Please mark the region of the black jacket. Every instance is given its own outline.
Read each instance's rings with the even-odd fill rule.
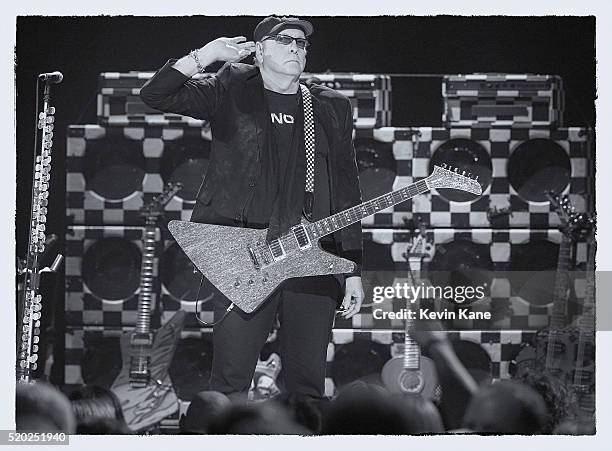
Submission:
[[[252,196],[259,169],[259,162],[271,128],[267,110],[262,78],[256,66],[237,63],[226,63],[215,76],[202,79],[191,79],[171,67],[176,60],[170,60],[141,88],[140,95],[143,102],[155,109],[210,121],[213,138],[211,146],[211,155],[206,175],[198,192],[192,220],[199,222],[243,225],[244,215]],[[348,99],[331,89],[313,84],[310,88],[315,119],[315,128],[319,127],[326,135],[329,144],[328,167],[331,212],[335,213],[361,203],[358,175],[352,138],[352,108]],[[334,238],[338,254],[361,265],[362,257],[361,224],[356,223],[336,233]],[[224,217],[233,222],[223,221]]]

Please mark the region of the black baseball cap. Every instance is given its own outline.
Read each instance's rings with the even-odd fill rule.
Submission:
[[[306,37],[310,36],[314,30],[312,24],[308,21],[293,17],[283,17],[269,16],[262,20],[256,27],[253,34],[255,43],[262,40],[266,36],[274,36],[284,29],[293,28],[301,29],[304,33]]]

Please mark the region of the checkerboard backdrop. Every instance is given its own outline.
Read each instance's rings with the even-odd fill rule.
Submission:
[[[428,242],[432,244],[430,253],[424,257],[422,266],[424,283],[445,286],[455,282],[474,286],[487,283],[489,288],[485,297],[465,307],[475,312],[491,312],[492,320],[455,320],[443,322],[446,328],[459,330],[478,329],[484,330],[535,329],[547,326],[552,312],[552,292],[557,265],[558,245],[561,240],[561,233],[555,229],[540,230],[518,229],[499,230],[495,229],[431,229],[426,232]],[[406,307],[406,300],[388,298],[377,304],[371,304],[374,286],[383,287],[406,283],[411,284],[405,255],[412,245],[412,234],[404,229],[363,229],[364,257],[362,276],[366,298],[361,312],[350,319],[336,318],[335,327],[345,329],[404,329],[404,320],[373,317],[373,308],[384,312],[397,311]],[[572,273],[575,298],[570,314],[579,315],[579,306],[586,293],[585,287],[586,279],[583,272],[577,271]],[[580,242],[576,244],[575,261],[583,271],[587,253],[587,243]],[[453,310],[455,304],[445,301],[433,303],[425,299],[422,304],[438,311]],[[532,266],[533,260],[539,261],[537,266]]]
[[[79,326],[84,325],[98,325],[106,327],[117,327],[136,324],[141,268],[143,227],[109,226],[69,226],[66,233],[65,280],[65,320],[67,325]],[[153,272],[155,282],[152,303],[156,304],[159,291],[157,279],[159,263],[159,258],[155,256]],[[159,325],[159,316],[154,312],[152,322],[154,328]],[[156,240],[161,241],[161,235],[158,230]]]
[[[137,315],[143,227],[115,226],[69,226],[66,236],[66,283],[65,306],[66,323],[73,326],[93,325],[117,327],[136,324]],[[188,313],[185,324],[186,329],[199,329],[201,325],[194,316],[196,305],[195,299],[200,281],[200,273],[193,270],[193,265],[166,230],[162,235],[158,228],[157,238],[158,246],[154,269],[155,282],[153,304],[155,308],[152,320],[154,327],[165,324],[180,309]],[[200,319],[208,323],[213,322],[212,303],[214,296],[219,296],[218,291],[205,280],[199,295],[198,308]]]
[[[492,227],[497,228],[520,227],[543,229],[560,225],[558,217],[547,201],[525,201],[508,180],[508,168],[514,152],[527,142],[551,143],[554,147],[550,150],[568,165],[568,184],[562,189],[579,211],[591,211],[593,199],[593,173],[589,159],[588,141],[583,129],[536,130],[514,129],[451,129],[424,127],[413,129],[388,128],[358,130],[356,138],[357,159],[360,170],[360,182],[365,200],[418,181],[428,176],[432,158],[436,159],[437,150],[444,146],[445,155],[456,154],[453,142],[459,142],[459,147],[471,142],[491,164],[490,178],[483,195],[475,199],[464,201],[448,200],[449,194],[435,191],[418,196],[363,220],[365,227],[404,227],[406,220],[419,218],[433,227]],[[142,223],[137,210],[162,190],[165,182],[182,181],[186,187],[166,206],[167,219],[189,219],[202,176],[206,169],[210,151],[210,132],[204,129],[190,129],[80,126],[69,126],[67,149],[67,214],[71,224],[113,224],[136,225]],[[553,179],[553,174],[545,173],[541,177]]]
[[[356,379],[376,380],[385,362],[398,353],[394,350],[403,343],[403,335],[390,330],[372,331],[356,331],[336,328],[328,346],[326,374],[326,396],[332,396],[338,387]],[[110,386],[122,367],[119,344],[120,334],[131,330],[95,327],[68,328],[65,334],[65,354],[64,381],[68,392],[82,384]],[[169,372],[177,394],[181,400],[190,400],[194,394],[207,388],[212,359],[212,335],[210,329],[182,332]],[[480,345],[488,355],[489,374],[492,379],[509,378],[512,362],[523,346],[532,342],[535,335],[534,331],[504,331],[500,332],[466,331],[449,331],[449,338],[454,342],[461,340]]]
[[[363,225],[371,227],[404,227],[406,219],[419,218],[430,226],[464,228],[477,227],[546,229],[559,226],[558,217],[544,196],[544,190],[551,189],[568,195],[578,211],[592,211],[594,183],[593,162],[587,131],[583,128],[543,129],[505,128],[498,129],[473,127],[448,129],[427,127],[409,128],[384,127],[370,130],[357,130],[355,142],[363,196],[365,200],[392,190],[398,189],[427,177],[431,172],[432,163],[456,163],[462,169],[472,170],[474,161],[478,161],[480,168],[473,171],[483,186],[483,195],[478,197],[460,194],[453,190],[436,190],[419,196],[364,219]],[[524,177],[533,168],[532,178]]]
[[[214,321],[213,316],[213,300],[221,294],[205,279],[198,295],[198,287],[201,279],[201,273],[195,269],[191,262],[167,231],[164,240],[164,249],[160,259],[160,272],[161,294],[160,312],[162,325],[166,323],[179,309],[187,312],[185,323],[185,329],[198,329],[203,326],[195,318],[196,306],[196,294],[198,299],[197,308],[200,320],[210,324]]]
[[[454,276],[465,277],[473,285],[488,283],[490,290],[485,297],[469,306],[472,311],[488,311],[493,315],[492,320],[456,320],[444,324],[447,328],[464,329],[531,329],[547,326],[552,307],[551,291],[557,264],[556,255],[561,237],[559,230],[495,229],[434,229],[427,231],[427,241],[432,244],[430,254],[423,259],[423,275],[427,281],[443,286],[448,286]],[[66,238],[66,323],[72,325],[102,325],[113,327],[136,324],[142,228],[114,226],[70,226]],[[335,326],[339,328],[404,330],[404,321],[399,319],[377,319],[372,316],[373,307],[389,313],[405,307],[405,301],[386,299],[379,304],[371,305],[374,286],[386,287],[410,282],[405,254],[412,244],[413,235],[408,230],[378,229],[363,229],[364,251],[363,280],[366,299],[362,311],[349,320],[337,317]],[[163,240],[159,234],[159,246],[155,267],[156,281],[155,292],[161,299],[153,319],[155,324],[164,324],[179,309],[187,311],[186,329],[202,327],[194,317],[200,273],[194,272],[190,261],[166,232]],[[198,297],[199,319],[208,323],[212,322],[212,300],[221,294],[205,280]],[[574,273],[574,288],[577,304],[585,297],[585,278],[583,273]],[[586,260],[586,243],[577,243],[576,264],[583,264]],[[439,311],[454,305],[442,300],[432,307]],[[535,258],[546,263],[539,267],[522,267]],[[462,270],[461,264],[471,265]]]
[[[153,76],[154,72],[129,72],[125,73],[108,72],[100,73],[97,104],[98,124],[106,126],[123,126],[206,127],[208,122],[170,113],[163,113],[149,107],[142,102],[139,97],[140,89],[145,82]],[[359,128],[367,128],[387,126],[391,125],[391,81],[390,76],[375,74],[325,73],[323,74],[303,73],[300,80],[316,79],[316,83],[335,89],[349,98],[353,111],[354,127]],[[200,74],[193,78],[208,78],[213,74]]]
[[[68,392],[83,384],[94,385],[109,387],[120,372],[122,361],[120,349],[120,337],[122,333],[130,333],[134,329],[127,327],[119,328],[96,326],[86,326],[77,328],[67,327],[65,334],[65,352],[64,381]],[[169,371],[178,397],[189,401],[198,392],[207,389],[212,359],[212,330],[182,331]]]
[[[110,224],[133,225],[143,224],[138,210],[163,190],[164,184],[173,181],[181,181],[184,187],[165,208],[166,218],[188,220],[195,203],[195,198],[208,163],[211,136],[209,129],[184,129],[141,127],[102,127],[94,125],[71,125],[68,129],[66,168],[66,213],[70,224]]]

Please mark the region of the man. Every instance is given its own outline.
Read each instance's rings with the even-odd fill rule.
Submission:
[[[269,237],[278,237],[299,222],[303,212],[316,221],[361,202],[352,136],[352,109],[347,98],[330,89],[315,85],[310,88],[314,116],[315,144],[314,195],[305,194],[306,166],[303,102],[299,78],[305,68],[308,40],[314,29],[310,22],[288,17],[266,17],[254,29],[254,42],[242,37],[218,38],[177,61],[171,60],[141,88],[141,97],[150,107],[210,121],[213,137],[209,167],[198,194],[191,221],[256,228],[269,228]],[[210,390],[244,396],[248,391],[259,354],[277,314],[281,324],[279,335],[281,348],[283,387],[290,393],[318,398],[324,395],[326,352],[335,313],[340,300],[344,316],[350,318],[360,310],[363,297],[360,269],[362,248],[360,224],[353,224],[321,243],[333,252],[356,263],[356,270],[345,278],[343,295],[337,279],[331,275],[289,280],[271,295],[258,310],[249,315],[235,308],[214,328],[214,351]],[[216,61],[227,62],[215,76],[199,80],[190,79]],[[216,322],[226,311],[230,301],[221,296],[215,296],[214,314]],[[254,52],[255,66],[236,63]]]

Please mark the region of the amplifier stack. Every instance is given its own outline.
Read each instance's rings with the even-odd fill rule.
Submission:
[[[591,131],[581,127],[563,127],[563,89],[560,77],[519,74],[445,75],[441,88],[444,105],[443,126],[396,127],[391,120],[391,76],[376,74],[303,74],[303,80],[324,84],[349,97],[353,108],[355,149],[364,201],[428,177],[435,166],[444,163],[478,176],[484,194],[475,196],[452,190],[435,190],[363,219],[365,308],[351,320],[337,319],[328,353],[328,395],[352,377],[337,360],[352,361],[361,353],[379,358],[350,365],[356,378],[373,373],[397,352],[404,327],[403,320],[374,318],[373,289],[410,281],[405,254],[421,228],[432,250],[423,260],[423,275],[430,284],[487,284],[486,297],[468,306],[473,311],[491,311],[492,321],[446,321],[453,340],[482,344],[491,378],[509,377],[508,367],[523,343],[531,339],[536,330],[547,325],[553,308],[551,296],[561,238],[559,217],[544,194],[548,191],[567,195],[578,211],[594,212],[594,174]],[[166,204],[165,219],[189,220],[210,153],[211,132],[208,122],[152,110],[140,101],[139,90],[153,72],[104,73],[99,76],[98,124],[68,126],[66,192],[67,217],[65,382],[68,386],[91,382],[109,386],[120,367],[118,335],[136,324],[144,225],[138,210],[172,182],[181,182],[184,188]],[[215,289],[206,282],[195,300],[200,276],[166,230],[158,228],[156,242],[153,329],[164,325],[178,309],[189,312],[170,372],[181,399],[188,400],[206,385],[212,354],[210,329],[202,328],[193,315],[197,303],[202,321],[211,322]],[[585,290],[584,276],[573,279],[577,315]],[[574,264],[583,267],[587,253],[586,243],[577,243]],[[379,305],[383,311],[399,310],[402,301],[389,299]]]

